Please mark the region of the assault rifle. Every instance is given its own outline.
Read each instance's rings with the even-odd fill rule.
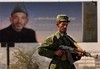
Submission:
[[[61,51],[62,49],[64,53],[65,52],[70,51],[68,52],[73,53],[82,52],[83,54],[83,56],[96,58],[97,60],[98,56],[99,55],[93,56],[88,52],[79,50],[77,48],[67,47],[69,46],[60,45],[59,48]]]

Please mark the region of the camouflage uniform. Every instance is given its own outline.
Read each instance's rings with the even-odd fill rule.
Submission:
[[[56,50],[57,50],[59,45],[70,46],[76,48],[73,44],[74,43],[72,43],[67,39],[65,39],[65,38],[61,33],[57,31],[56,33],[49,37],[42,43],[40,48],[39,49],[38,53],[42,56],[44,56],[52,59],[51,63],[50,61],[49,69],[75,69],[75,68],[74,64],[72,64],[69,62],[67,53],[65,54],[64,54],[60,57],[59,57],[54,54]],[[74,61],[74,62],[80,59],[82,57],[80,57],[76,54],[72,54],[71,52],[72,57]],[[65,55],[66,55],[65,60],[62,59],[62,56]],[[66,36],[70,38],[74,41],[71,37],[66,34]]]

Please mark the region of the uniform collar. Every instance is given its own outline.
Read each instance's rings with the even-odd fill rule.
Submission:
[[[55,33],[55,35],[57,38],[58,40],[61,36],[68,35],[66,34],[68,33],[64,34],[58,31]]]

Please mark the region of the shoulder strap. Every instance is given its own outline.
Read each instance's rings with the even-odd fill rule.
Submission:
[[[83,52],[83,49],[76,43],[78,42],[76,42],[68,36],[67,37],[74,45],[75,46],[81,51]]]

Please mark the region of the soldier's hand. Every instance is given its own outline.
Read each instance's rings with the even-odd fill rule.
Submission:
[[[55,50],[55,55],[60,56],[64,53],[63,52],[62,50],[57,50],[56,52]]]
[[[78,56],[81,56],[79,57],[83,56],[83,52],[77,52]]]

